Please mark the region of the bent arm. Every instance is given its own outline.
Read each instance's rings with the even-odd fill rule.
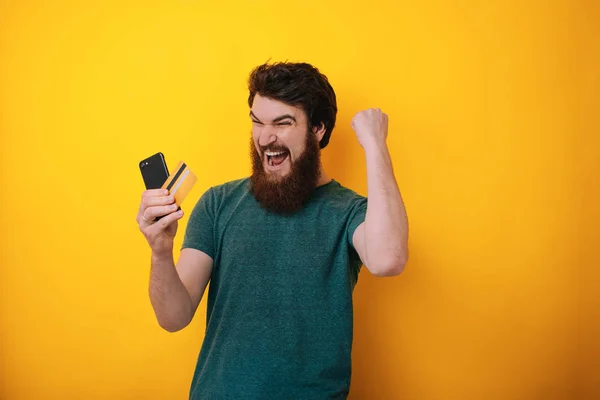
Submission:
[[[206,254],[198,250],[187,248],[182,250],[176,267],[172,254],[152,254],[152,260],[149,290],[150,300],[158,322],[161,327],[171,333],[182,329],[190,323],[201,300],[212,272],[213,260]]]
[[[367,178],[368,188],[368,202],[365,220],[356,230],[353,237],[353,242],[365,266],[376,276],[393,276],[401,273],[408,259],[408,222],[405,208],[393,171],[391,158],[386,145],[372,146],[366,149]]]

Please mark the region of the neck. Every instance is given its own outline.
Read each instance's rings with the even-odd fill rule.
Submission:
[[[317,183],[317,187],[324,185],[330,182],[331,182],[332,179],[328,176],[321,165],[320,168],[320,177]]]

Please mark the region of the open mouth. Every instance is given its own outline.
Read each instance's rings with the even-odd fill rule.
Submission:
[[[289,152],[285,151],[266,151],[264,152],[266,160],[265,159],[266,163],[269,169],[277,169],[287,160],[289,156]]]

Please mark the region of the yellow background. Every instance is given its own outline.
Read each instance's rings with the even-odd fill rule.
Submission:
[[[600,11],[595,1],[302,1],[298,2],[118,1],[0,1],[0,164],[2,172],[0,302],[0,399],[185,399],[203,335],[205,302],[190,327],[173,335],[157,327],[148,298],[149,250],[134,220],[143,186],[137,164],[140,159],[162,150],[171,168],[184,159],[200,179],[183,206],[187,213],[207,187],[249,174],[246,78],[252,67],[269,60],[310,61],[329,77],[338,95],[339,121],[323,158],[327,171],[340,182],[366,195],[365,159],[349,125],[355,111],[378,106],[390,115],[389,147],[411,222],[411,259],[403,276],[390,279],[373,278],[363,269],[354,295],[356,301],[352,399],[600,399],[599,244],[599,76]]]

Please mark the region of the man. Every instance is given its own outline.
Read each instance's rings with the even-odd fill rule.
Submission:
[[[361,111],[352,119],[352,126],[367,158],[368,201],[329,177],[320,163],[320,149],[326,147],[335,124],[337,109],[335,94],[326,77],[311,65],[303,63],[276,63],[257,67],[249,77],[249,102],[252,125],[251,154],[253,164],[251,177],[211,188],[205,192],[191,213],[178,262],[174,265],[173,240],[177,231],[177,222],[183,215],[166,191],[150,190],[144,192],[137,220],[152,250],[150,297],[159,324],[168,331],[178,331],[190,323],[209,281],[206,332],[190,391],[191,399],[312,399],[345,399],[349,393],[352,337],[352,292],[363,263],[375,276],[392,276],[401,273],[408,258],[406,213],[394,176],[386,143],[388,119],[378,108]],[[155,217],[165,215],[155,223]]]

